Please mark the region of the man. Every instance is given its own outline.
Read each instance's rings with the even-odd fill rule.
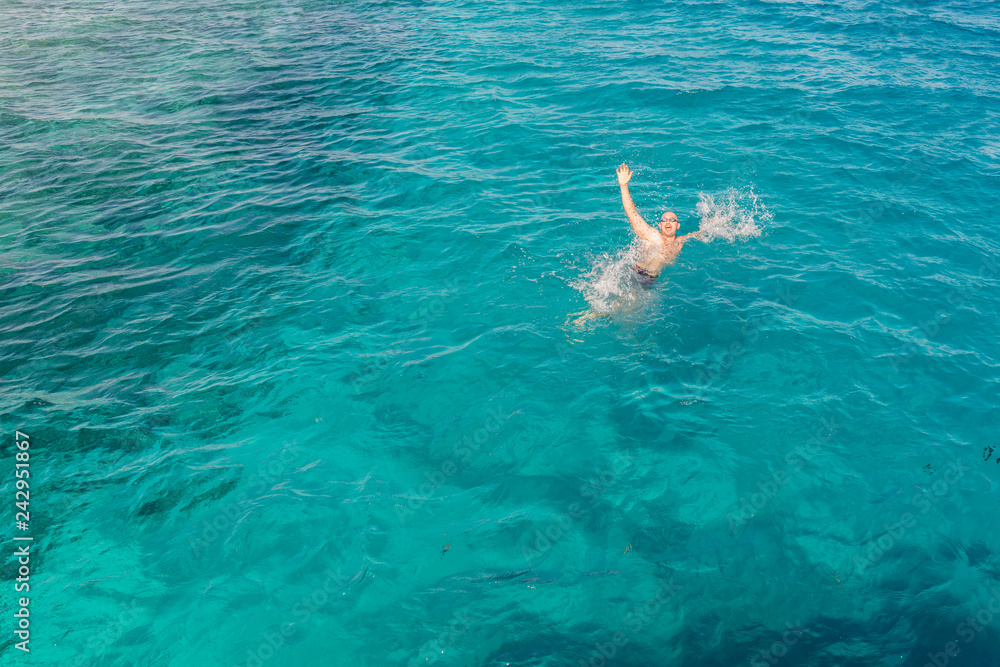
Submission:
[[[643,240],[643,257],[633,267],[640,283],[647,289],[655,282],[663,268],[674,261],[688,240],[701,237],[700,231],[678,237],[676,234],[679,228],[678,217],[672,211],[665,212],[661,217],[659,231],[647,224],[639,214],[629,193],[628,186],[632,173],[626,164],[622,164],[616,171],[625,212],[634,231]]]

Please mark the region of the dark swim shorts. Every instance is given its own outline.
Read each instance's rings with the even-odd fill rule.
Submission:
[[[656,282],[658,275],[651,274],[642,267],[636,265],[632,267],[636,275],[637,280],[644,289],[648,289]]]

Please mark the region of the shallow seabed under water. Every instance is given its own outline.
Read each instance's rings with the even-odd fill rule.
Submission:
[[[30,656],[0,635],[2,663],[35,665],[676,666],[764,665],[998,667],[1000,661],[1000,429],[1000,234],[1000,13],[992,2],[544,2],[11,0],[0,7],[0,410],[2,472],[5,629],[16,610],[14,536],[31,535]],[[613,169],[625,161],[634,169],[631,194],[648,221],[675,210],[683,232],[705,231],[647,291],[629,273],[634,252]],[[15,429],[30,437],[30,529],[14,527]]]

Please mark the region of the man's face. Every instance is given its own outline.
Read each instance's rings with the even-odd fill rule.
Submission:
[[[660,226],[661,230],[665,235],[670,236],[675,235],[679,228],[679,221],[676,215],[672,212],[666,212],[661,216]]]

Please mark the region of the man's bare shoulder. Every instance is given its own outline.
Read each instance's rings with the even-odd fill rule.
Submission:
[[[643,246],[653,250],[658,250],[666,245],[665,240],[659,232],[655,232],[646,236],[641,236],[640,239]]]

